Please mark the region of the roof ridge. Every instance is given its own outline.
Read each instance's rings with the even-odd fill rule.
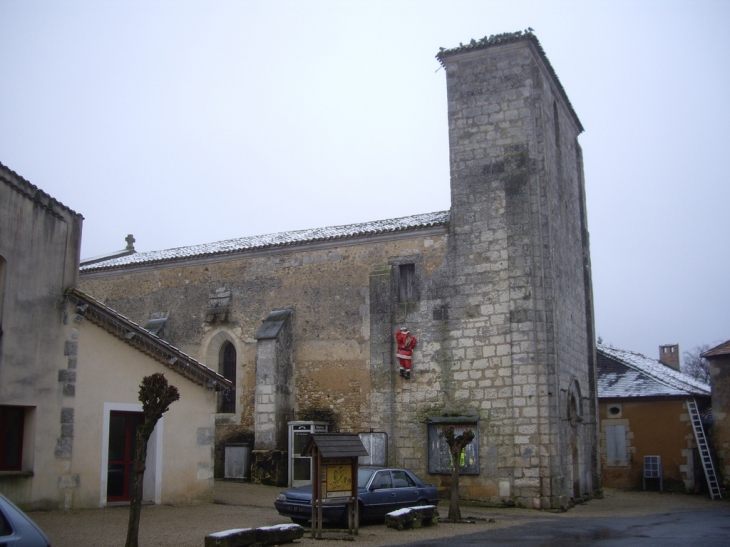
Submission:
[[[656,381],[670,388],[685,391],[691,394],[685,386],[674,384],[666,379],[668,376],[678,383],[683,383],[688,384],[695,388],[710,391],[710,386],[701,382],[682,372],[674,369],[657,360],[634,351],[617,348],[603,344],[597,345],[597,350],[612,350],[619,353],[627,353],[651,362],[651,366],[661,366],[662,373],[667,375],[666,376],[660,375],[657,371],[642,367],[638,364],[627,360],[618,355],[609,351],[612,357],[617,359],[623,364],[636,371],[647,375]]]
[[[166,354],[163,359],[161,354],[142,351],[155,360],[165,363],[167,367],[192,381],[205,385],[205,382],[198,381],[184,371],[173,368],[179,358],[188,363],[203,377],[225,389],[232,387],[230,381],[220,374],[197,359],[184,352],[178,348],[92,296],[77,288],[71,288],[66,291],[65,295],[77,302],[81,301],[98,309],[119,321],[125,331],[130,329],[137,335],[149,338],[151,342],[155,344]],[[88,315],[89,308],[85,307],[78,312],[83,316]],[[111,333],[108,328],[102,327],[106,330]]]
[[[250,250],[361,236],[381,233],[394,232],[448,224],[450,211],[438,211],[388,219],[324,227],[296,230],[233,238],[210,243],[178,247],[155,251],[138,252],[127,256],[115,258],[81,267],[81,272],[118,268],[206,256],[226,254]]]

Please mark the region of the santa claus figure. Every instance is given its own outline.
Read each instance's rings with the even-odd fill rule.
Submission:
[[[396,353],[399,363],[400,371],[399,369],[400,376],[410,379],[411,366],[413,351],[417,343],[417,339],[411,335],[407,328],[404,326],[399,329],[395,334],[397,345],[397,353]]]

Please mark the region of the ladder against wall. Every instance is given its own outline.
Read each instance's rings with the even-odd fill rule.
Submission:
[[[701,421],[700,415],[696,401],[694,399],[690,399],[686,402],[689,413],[705,475],[710,492],[711,499],[721,499],[721,494],[719,485],[711,457],[707,440]]]

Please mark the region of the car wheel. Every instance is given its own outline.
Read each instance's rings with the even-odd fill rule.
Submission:
[[[303,526],[307,526],[309,521],[305,518],[294,517],[290,517],[292,521],[296,524]]]

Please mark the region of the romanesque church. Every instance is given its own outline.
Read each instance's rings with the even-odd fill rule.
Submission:
[[[331,431],[349,431],[380,436],[383,462],[412,469],[425,480],[446,487],[449,463],[443,461],[442,430],[447,423],[477,434],[462,465],[462,494],[468,498],[540,508],[558,508],[599,491],[595,357],[590,261],[581,148],[577,139],[583,128],[537,38],[529,31],[485,37],[436,54],[446,73],[451,181],[451,210],[402,218],[250,237],[156,252],[137,253],[81,265],[80,288],[225,376],[235,387],[217,394],[216,443],[245,439],[253,442],[254,473],[278,483],[285,479],[290,422],[324,422]],[[394,333],[405,326],[416,339],[410,378],[400,374]]]

